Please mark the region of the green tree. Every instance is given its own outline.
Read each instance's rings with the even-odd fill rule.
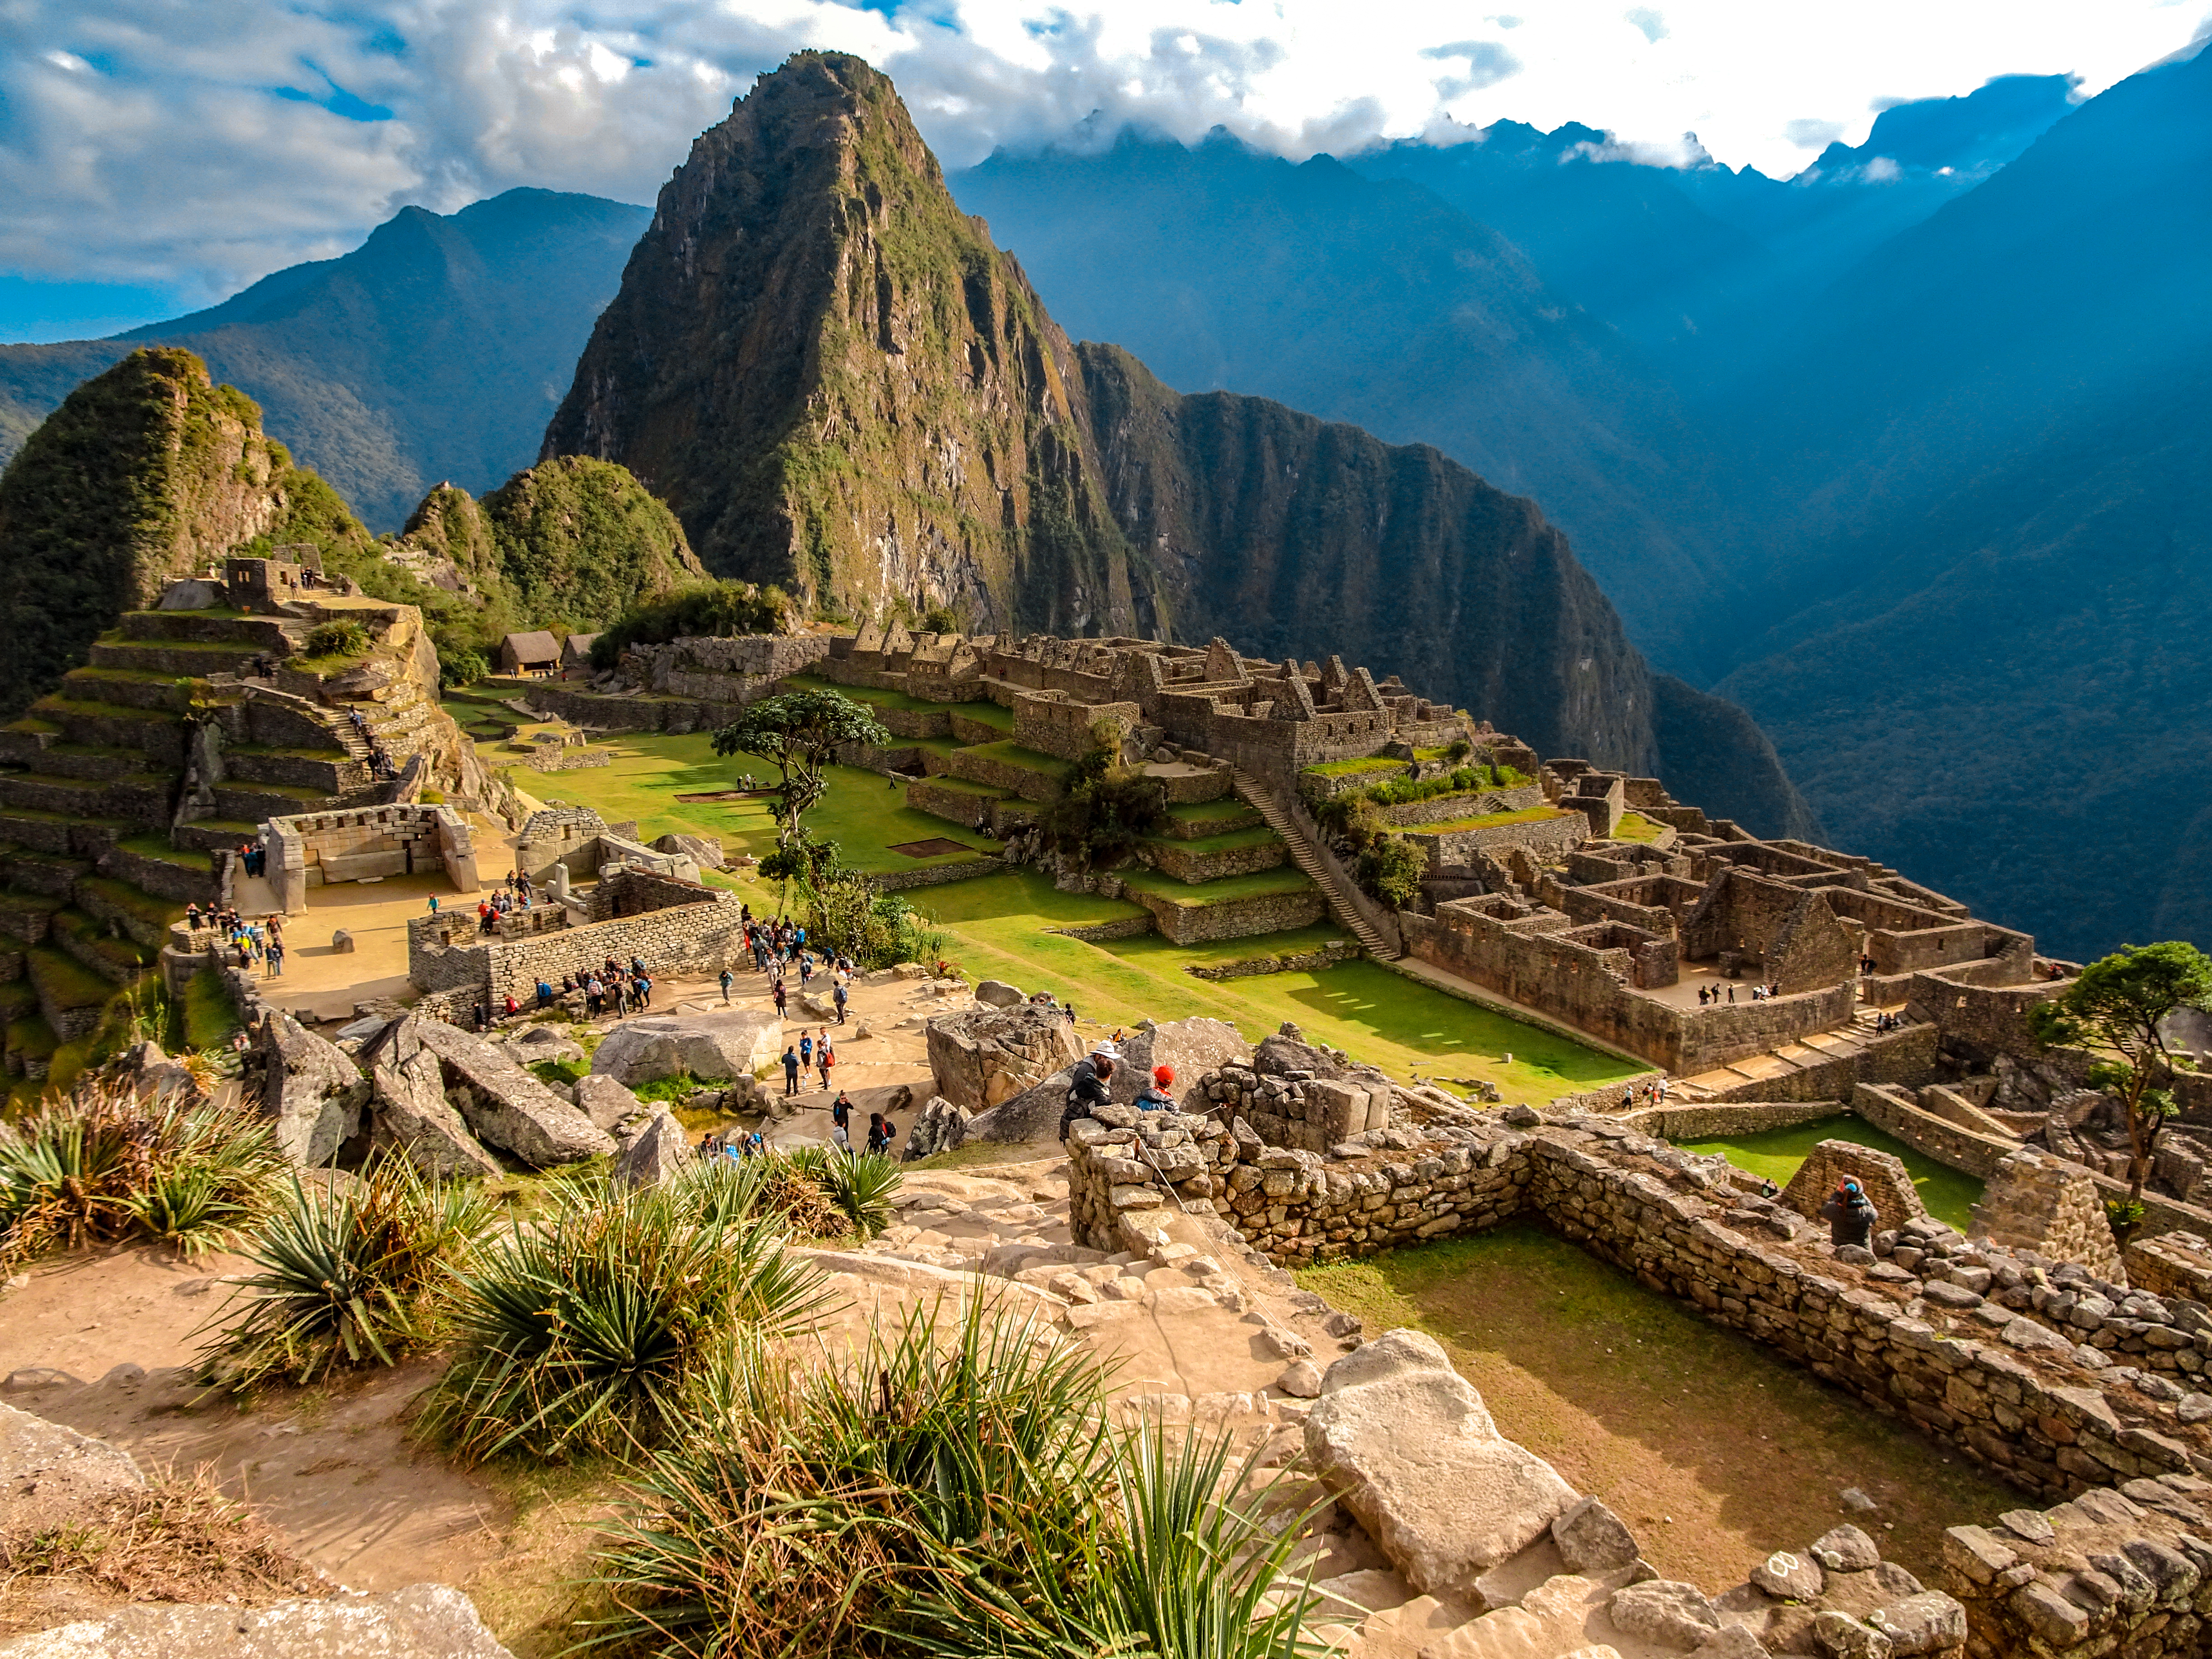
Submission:
[[[1040,828],[1056,850],[1078,860],[1084,868],[1109,868],[1132,854],[1141,840],[1161,833],[1169,823],[1164,785],[1137,767],[1121,764],[1119,753],[1125,734],[1121,722],[1109,717],[1095,721],[1090,730],[1091,745],[1081,757],[1061,798],[1042,816]]]
[[[717,755],[753,755],[778,768],[780,841],[790,843],[799,837],[801,814],[819,803],[826,791],[825,770],[840,745],[888,746],[890,734],[864,706],[838,692],[824,689],[788,692],[755,702],[734,722],[714,732],[712,744]]]
[[[2139,1205],[2159,1134],[2178,1109],[2170,1090],[2156,1086],[2160,1078],[2191,1066],[2192,1061],[2169,1050],[2161,1027],[2178,1010],[2212,1006],[2212,957],[2186,941],[2168,941],[2142,947],[2128,946],[2085,968],[2062,995],[2032,1010],[2031,1023],[2038,1040],[2048,1046],[2080,1047],[2116,1054],[2119,1059],[2100,1058],[2090,1070],[2090,1085],[2116,1093],[2124,1108],[2130,1144],[2130,1205]]]

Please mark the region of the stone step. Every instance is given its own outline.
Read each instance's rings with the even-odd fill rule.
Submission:
[[[56,694],[70,701],[127,707],[162,714],[181,714],[189,701],[189,688],[179,684],[178,676],[157,672],[133,669],[81,667],[65,675]]]
[[[118,938],[112,935],[106,922],[72,906],[56,912],[50,925],[49,940],[80,963],[118,988],[129,983],[155,962],[157,950],[150,950],[126,934]]]
[[[155,643],[199,643],[227,645],[237,648],[283,653],[290,639],[304,636],[307,625],[291,619],[262,616],[248,616],[216,610],[191,611],[140,611],[125,612],[118,617],[115,632],[125,641]]]
[[[1310,846],[1300,828],[1265,786],[1240,769],[1231,775],[1236,793],[1255,809],[1288,848],[1292,860],[1322,891],[1332,913],[1371,956],[1388,960],[1395,956],[1381,936],[1340,890],[1334,875]]]
[[[32,769],[45,775],[102,782],[145,775],[146,756],[141,750],[119,746],[52,742],[38,752]]]
[[[226,783],[272,784],[312,788],[332,795],[343,795],[368,787],[372,781],[366,763],[342,750],[321,752],[294,748],[264,748],[256,745],[243,745],[224,750],[222,766]]]
[[[39,773],[0,773],[0,805],[56,814],[72,819],[120,819],[135,825],[151,827],[166,823],[169,815],[170,779],[156,775],[137,775],[103,782]]]
[[[184,822],[174,826],[171,831],[173,842],[180,848],[208,852],[235,848],[240,842],[252,840],[258,834],[258,823],[241,819],[212,817]]]
[[[249,821],[258,825],[269,818],[339,809],[355,804],[343,796],[309,787],[281,784],[225,781],[213,788],[214,816],[224,819]]]
[[[0,799],[0,842],[51,855],[94,856],[124,837],[138,832],[145,826],[126,819],[103,815],[87,816],[10,805]]]

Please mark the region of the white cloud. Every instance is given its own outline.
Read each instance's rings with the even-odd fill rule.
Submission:
[[[1097,131],[1133,119],[1191,138],[1218,124],[1291,157],[1509,117],[1547,128],[1577,119],[1607,131],[1610,154],[1693,156],[1690,131],[1720,161],[1794,173],[1832,137],[1862,143],[1880,101],[1961,94],[1995,74],[2075,72],[2090,94],[2193,37],[2200,0],[1861,0],[1848,14],[1805,0],[1680,0],[1623,11],[1619,0],[1550,0],[1480,20],[1441,0],[914,0],[885,11],[826,0],[7,0],[0,21],[0,270],[86,279],[173,282],[202,303],[281,265],[340,251],[408,201],[446,210],[514,185],[533,184],[649,201],[690,143],[760,72],[806,46],[858,52],[892,74],[947,167],[972,163],[994,147],[1060,138],[1097,112]]]

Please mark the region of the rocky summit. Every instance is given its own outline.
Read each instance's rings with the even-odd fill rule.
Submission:
[[[1814,822],[1760,733],[1731,706],[1652,672],[1604,596],[1540,511],[1425,446],[1398,447],[1265,400],[1219,392],[1183,398],[1114,346],[1070,343],[1012,257],[957,207],[890,80],[854,57],[805,52],[759,82],[671,179],[546,434],[544,455],[585,454],[620,461],[672,505],[708,569],[783,587],[830,614],[945,610],[974,631],[1229,638],[1247,649],[1312,658],[1342,650],[1418,678],[1538,742],[1633,770],[1696,775],[1705,798],[1774,833],[1810,833]]]

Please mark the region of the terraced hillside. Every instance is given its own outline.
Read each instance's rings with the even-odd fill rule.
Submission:
[[[0,999],[7,1073],[23,1082],[64,1081],[98,1054],[129,1038],[131,1024],[159,1003],[158,956],[188,902],[216,906],[234,896],[238,849],[270,817],[371,805],[433,786],[479,799],[496,792],[453,722],[431,697],[436,667],[413,607],[334,595],[257,616],[220,604],[201,609],[131,611],[90,647],[89,660],[0,732]],[[352,623],[335,653],[319,626]]]

